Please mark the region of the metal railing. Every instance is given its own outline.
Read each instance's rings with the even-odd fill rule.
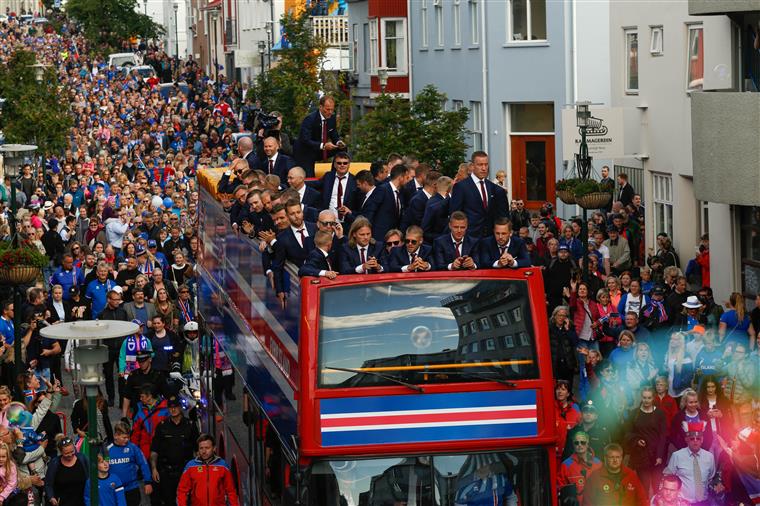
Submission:
[[[349,47],[349,27],[348,16],[329,15],[327,16],[312,16],[311,21],[312,29],[314,36],[320,39],[329,47]]]

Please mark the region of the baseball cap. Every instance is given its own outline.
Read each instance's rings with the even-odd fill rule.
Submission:
[[[594,406],[593,401],[589,400],[582,405],[581,410],[583,412],[592,412],[597,413],[597,409],[595,405]]]
[[[167,403],[168,407],[182,407],[181,402],[179,398],[175,396],[172,396],[167,399]]]
[[[144,361],[148,359],[152,358],[152,352],[151,352],[147,350],[141,350],[136,353],[136,357],[137,361]]]
[[[148,248],[153,248],[157,247],[157,243],[155,240],[151,239],[147,241]]]
[[[569,251],[569,249],[567,245],[561,245],[558,247],[558,251]]]

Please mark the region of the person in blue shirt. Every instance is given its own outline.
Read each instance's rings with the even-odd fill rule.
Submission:
[[[101,506],[127,506],[125,491],[122,481],[116,474],[109,473],[110,468],[110,464],[109,460],[99,453],[97,457],[98,459],[97,467],[98,471],[98,504]],[[88,477],[85,485],[84,494],[84,498],[86,506],[90,506],[90,481]]]
[[[139,483],[142,479],[145,483],[145,491],[146,495],[152,494],[151,471],[145,456],[138,446],[130,441],[130,430],[128,425],[122,421],[114,425],[114,443],[107,447],[109,456],[111,472],[119,478],[123,484],[127,506],[136,506],[140,504],[140,490]]]
[[[14,303],[11,301],[6,301],[2,303],[0,315],[0,335],[3,339],[4,345],[9,346],[13,344],[15,337],[14,314]]]
[[[109,277],[108,268],[106,264],[101,262],[97,268],[97,278],[89,283],[84,296],[92,302],[92,315],[95,320],[106,306],[107,298],[107,293],[117,285],[116,281]]]
[[[614,365],[616,369],[622,377],[624,377],[629,363],[634,359],[634,348],[635,338],[632,332],[625,330],[620,333],[618,340],[618,347],[613,350],[610,354],[609,359]]]
[[[50,279],[50,286],[59,285],[63,288],[63,300],[70,300],[70,288],[79,284],[79,269],[72,264],[74,263],[73,256],[69,253],[65,253],[62,258],[61,265],[53,274]]]
[[[159,262],[161,266],[164,271],[168,270],[169,266],[168,260],[164,253],[158,251],[158,246],[157,241],[150,239],[147,244],[149,253]]]

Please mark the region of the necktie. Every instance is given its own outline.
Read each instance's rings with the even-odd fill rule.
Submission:
[[[401,205],[399,197],[399,192],[398,190],[394,190],[395,195],[395,199],[397,216],[400,216],[401,212]]]
[[[485,184],[483,180],[480,180],[480,188],[483,205],[484,209],[487,209],[488,204],[486,192],[485,188]]]
[[[345,177],[346,176],[342,176],[338,178],[337,201],[337,206],[339,209],[342,205],[343,199],[343,186],[342,182]]]
[[[298,230],[298,232],[300,235],[301,240],[301,244],[302,248],[305,248],[305,239],[306,237],[304,228],[302,228]]]
[[[461,247],[462,241],[458,241],[456,242],[455,243],[455,249],[457,254],[457,258],[461,256]]]
[[[269,174],[272,174],[273,172],[273,167],[274,161],[271,159],[269,159]]]
[[[410,260],[410,264],[415,262],[413,261],[415,261],[417,257],[417,253],[412,253],[410,256],[411,262]]]
[[[704,496],[704,485],[702,479],[701,468],[699,463],[698,454],[693,453],[691,454],[693,461],[694,487],[695,491],[695,501],[702,501]]]
[[[360,254],[361,262],[362,264],[366,263],[366,259],[365,252],[366,248],[362,247],[361,249],[360,247]]]
[[[322,119],[322,125],[321,138],[323,146],[322,155],[322,160],[326,160],[328,155],[328,151],[324,148],[324,144],[328,143],[327,142],[327,126],[326,119]]]
[[[330,256],[326,256],[325,259],[328,266],[328,270],[331,271],[333,270],[331,264],[329,257]]]
[[[507,248],[506,246],[500,246],[499,248],[500,252],[500,256],[503,256]]]

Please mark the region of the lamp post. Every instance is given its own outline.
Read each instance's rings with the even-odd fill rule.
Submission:
[[[578,175],[581,180],[585,180],[589,179],[591,173],[592,157],[589,156],[586,135],[591,116],[589,108],[591,102],[585,101],[580,102],[576,102],[576,123],[581,135],[581,143],[579,148],[579,152],[575,157]],[[588,282],[589,278],[588,263],[588,234],[587,209],[583,207],[582,217],[581,235],[583,254],[582,260],[583,264],[582,276],[584,281]]]
[[[377,75],[379,84],[381,88],[381,93],[385,95],[386,88],[388,81],[388,69],[384,67],[377,68]]]
[[[271,69],[272,50],[273,44],[273,21],[266,21],[267,49],[267,64],[269,69]]]
[[[218,68],[216,64],[217,58],[216,35],[217,28],[218,10],[211,10],[212,26],[212,36],[213,40],[212,44],[213,48],[213,62],[212,60],[213,69],[214,81],[218,81]]]
[[[5,144],[0,147],[0,151],[3,155],[3,161],[4,175],[9,176],[11,181],[10,196],[10,210],[9,225],[12,241],[18,243],[17,232],[16,215],[18,208],[16,194],[16,181],[20,168],[23,164],[24,157],[32,154],[38,149],[36,145]],[[12,285],[14,308],[14,338],[13,342],[14,350],[14,379],[23,372],[22,367],[22,338],[21,323],[22,287]],[[18,399],[23,399],[23,391],[17,388],[16,394]]]
[[[144,6],[144,13],[147,17],[147,8],[148,0],[143,0]]]
[[[266,50],[266,42],[262,40],[261,40],[259,41],[258,42],[258,51],[260,58],[261,71],[259,72],[263,75],[265,70],[265,66],[264,57]]]
[[[139,332],[139,327],[136,323],[112,320],[96,320],[54,324],[41,329],[40,333],[43,337],[51,339],[80,340],[79,344],[74,350],[74,362],[81,367],[77,378],[79,383],[85,387],[87,399],[88,413],[89,476],[90,482],[90,504],[99,504],[98,497],[98,486],[97,453],[100,442],[98,438],[97,423],[97,399],[98,387],[104,380],[102,373],[104,363],[108,362],[108,347],[100,342],[105,340],[125,337]]]
[[[173,2],[174,17],[175,39],[175,58],[179,61],[179,53],[178,30],[178,10],[179,6],[177,2]]]

